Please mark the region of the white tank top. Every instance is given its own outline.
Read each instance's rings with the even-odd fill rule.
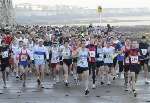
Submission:
[[[88,53],[88,49],[80,49],[79,53],[78,53],[77,66],[82,67],[88,67],[88,58],[89,54]]]
[[[60,55],[59,48],[57,47],[52,47],[51,53],[52,51],[51,63],[58,63],[59,61]]]
[[[103,48],[97,48],[97,59],[96,57],[97,61],[103,61],[104,59],[104,53]]]
[[[114,48],[110,47],[109,48],[105,47],[103,48],[105,56],[104,61],[104,63],[113,63],[113,59],[115,58],[113,58],[114,52]]]
[[[71,52],[70,48],[65,48],[64,46],[62,53],[63,60],[64,59],[71,59]]]

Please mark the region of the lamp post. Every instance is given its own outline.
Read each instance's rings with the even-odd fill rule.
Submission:
[[[97,9],[99,16],[99,21],[101,27],[102,21],[102,7],[100,6],[99,5]]]

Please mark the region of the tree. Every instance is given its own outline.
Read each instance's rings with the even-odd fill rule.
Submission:
[[[0,0],[0,26],[2,26],[2,27],[6,25],[6,24],[9,25],[13,25],[14,23],[14,13],[13,9],[12,0]]]

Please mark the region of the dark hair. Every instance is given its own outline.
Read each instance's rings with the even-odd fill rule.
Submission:
[[[81,44],[85,43],[85,40],[82,39],[81,42]]]
[[[1,44],[6,42],[4,41],[6,40],[3,40],[2,39]]]
[[[127,37],[125,40],[126,42],[126,40],[130,40],[131,39]]]
[[[64,42],[65,45],[65,43],[69,43],[68,39],[67,41],[66,39]]]
[[[146,37],[144,36],[142,36],[142,39],[146,39]]]
[[[23,43],[22,39],[21,41],[20,39],[19,43]]]

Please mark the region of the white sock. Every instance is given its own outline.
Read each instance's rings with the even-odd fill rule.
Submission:
[[[65,83],[68,83],[68,80],[65,80]]]
[[[101,76],[101,80],[103,83],[104,79],[104,75]]]

